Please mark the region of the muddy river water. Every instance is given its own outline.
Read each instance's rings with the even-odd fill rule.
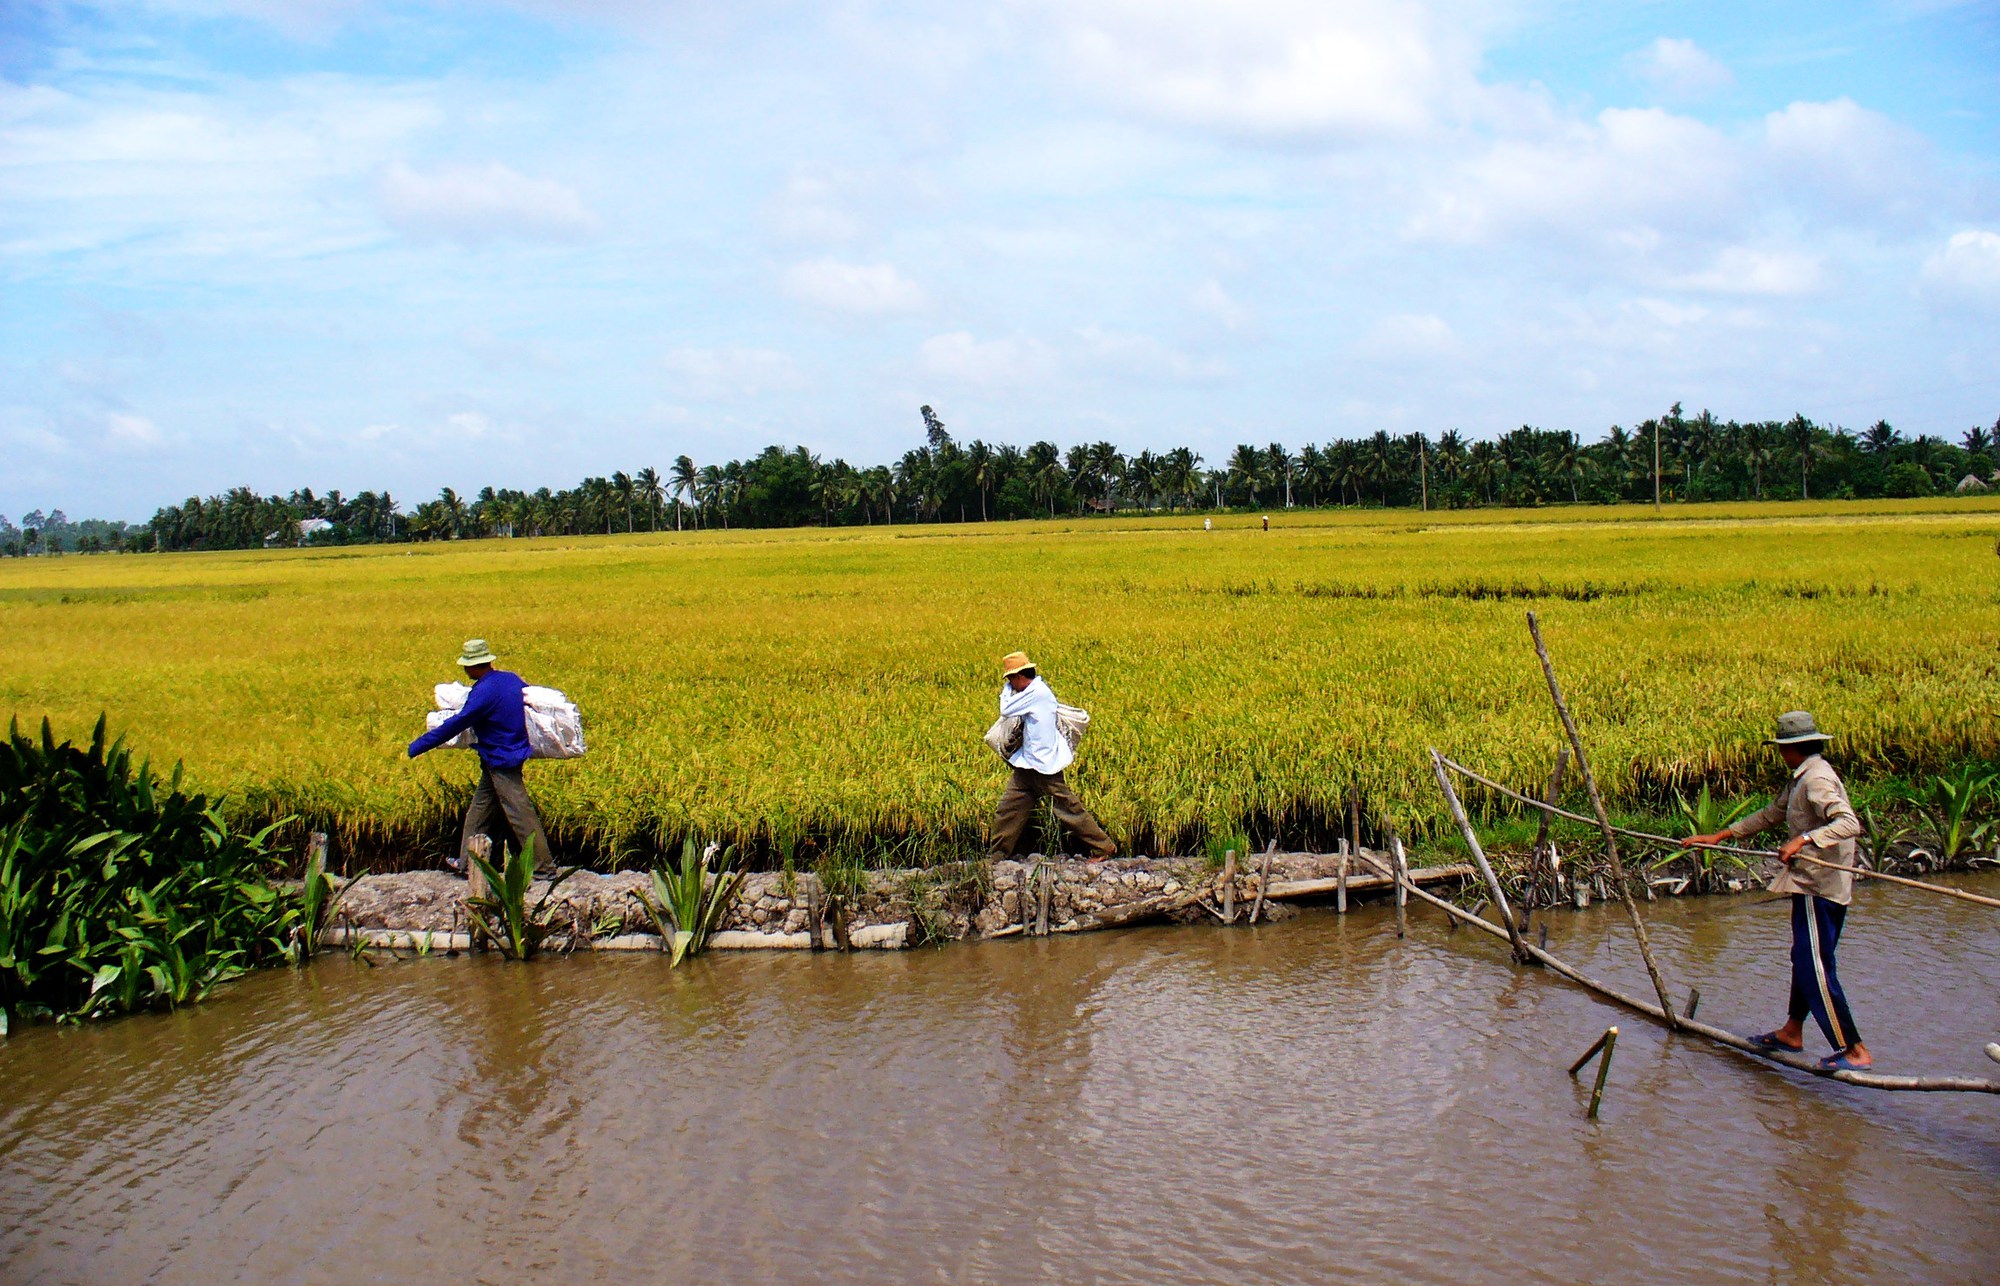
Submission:
[[[896,953],[710,955],[675,973],[657,956],[608,956],[512,966],[492,960],[322,961],[234,983],[202,1007],[77,1030],[29,1029],[0,1044],[0,1282],[468,1281],[1625,1282],[2000,1282],[2000,1097],[1879,1093],[1812,1080],[1662,1032],[1547,975],[1507,965],[1503,946],[1414,906],[1408,941],[1372,906],[1342,920],[1325,910],[1254,930],[1168,927]],[[2000,1074],[1980,1048],[2000,1035],[2000,914],[1915,893],[1870,887],[1859,893],[1841,956],[1857,1019],[1885,1070]],[[1785,910],[1747,898],[1656,904],[1650,915],[1674,980],[1703,989],[1702,1017],[1748,1032],[1783,1017]],[[1551,917],[1551,948],[1601,977],[1646,990],[1622,917],[1596,911]],[[1601,1121],[1583,1119],[1588,1092],[1564,1068],[1610,1022],[1622,1026]]]

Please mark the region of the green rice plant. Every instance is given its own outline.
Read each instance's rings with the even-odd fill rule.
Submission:
[[[650,873],[651,895],[635,894],[670,954],[670,967],[677,967],[684,959],[703,953],[710,935],[734,896],[743,875],[731,870],[735,849],[712,845],[698,854],[694,838],[685,839],[678,865],[657,864]]]
[[[1977,804],[1988,796],[1996,776],[1993,770],[1983,765],[1966,764],[1953,774],[1934,776],[1910,792],[1910,797],[1930,826],[1937,848],[1936,857],[1946,866],[1954,864],[1966,848],[1979,846],[1994,827],[1991,821],[1975,821],[1972,815]]]
[[[503,867],[496,868],[488,858],[475,853],[467,854],[487,883],[487,895],[467,899],[471,936],[497,949],[508,959],[526,961],[538,953],[544,941],[556,930],[550,906],[556,890],[576,869],[563,870],[550,879],[540,898],[531,906],[526,902],[534,881],[536,842],[531,838],[526,844],[508,849]]]
[[[1249,836],[1242,833],[1220,833],[1211,835],[1208,840],[1206,855],[1208,868],[1211,872],[1223,869],[1226,863],[1228,852],[1233,850],[1237,857],[1239,870],[1245,869],[1251,853]]]
[[[421,730],[433,683],[460,677],[449,661],[467,633],[497,633],[504,667],[565,690],[582,705],[594,751],[582,760],[528,765],[528,785],[548,830],[580,853],[657,852],[664,836],[710,836],[780,866],[779,834],[797,834],[799,871],[834,847],[865,855],[852,870],[973,856],[1007,772],[978,738],[994,717],[999,653],[1025,647],[1062,699],[1090,708],[1094,726],[1069,777],[1115,838],[1198,858],[1212,839],[1286,819],[1288,830],[1342,834],[1347,789],[1362,789],[1371,826],[1392,822],[1419,854],[1452,836],[1425,757],[1428,746],[1509,783],[1546,780],[1551,710],[1521,615],[1536,606],[1609,808],[1623,814],[1709,786],[1721,798],[1739,798],[1771,780],[1774,756],[1761,743],[1778,711],[1803,707],[1836,732],[1835,758],[1854,789],[2000,759],[2000,690],[1992,681],[1993,532],[2000,499],[1984,499],[1707,505],[1438,513],[1299,513],[1257,537],[1183,517],[441,542],[415,546],[0,561],[0,719],[11,710],[81,727],[114,700],[135,746],[186,757],[238,829],[292,814],[332,836],[355,875],[443,848],[479,771],[474,754],[440,751],[412,763],[383,750]],[[1022,617],[994,607],[994,569],[1061,562],[1064,610]],[[632,665],[632,644],[666,618],[703,643],[666,666]],[[508,622],[476,627],[446,585],[507,583]],[[1494,800],[1482,825],[1526,812]],[[148,640],[135,673],[130,638]]]

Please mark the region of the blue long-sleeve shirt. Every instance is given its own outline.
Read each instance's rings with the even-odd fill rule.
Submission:
[[[477,679],[460,711],[409,744],[408,755],[413,758],[448,741],[470,727],[476,738],[475,748],[482,763],[489,768],[511,769],[520,767],[530,756],[523,700],[524,682],[516,673],[494,670]]]

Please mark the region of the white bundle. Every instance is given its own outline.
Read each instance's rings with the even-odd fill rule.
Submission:
[[[532,758],[563,759],[581,757],[587,750],[579,709],[561,690],[529,684],[523,691],[525,723]],[[434,729],[461,710],[471,690],[465,684],[455,682],[435,685],[434,696],[438,709],[427,714],[427,728]],[[469,728],[443,744],[443,748],[473,748],[477,742]]]

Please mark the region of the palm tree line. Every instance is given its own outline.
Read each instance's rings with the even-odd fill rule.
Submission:
[[[1377,433],[1304,446],[1242,444],[1213,464],[1188,447],[1126,453],[1108,440],[1061,447],[1043,439],[1025,447],[955,439],[930,406],[922,407],[925,439],[893,463],[859,467],[800,448],[769,447],[749,459],[702,465],[682,454],[667,466],[586,478],[573,488],[524,491],[486,486],[469,499],[449,486],[406,513],[387,491],[259,496],[246,487],[164,508],[126,541],[129,549],[239,548],[283,542],[303,524],[316,528],[302,539],[335,543],[700,530],[708,528],[966,522],[1110,513],[1316,507],[1457,508],[1650,501],[1686,501],[1915,496],[1992,483],[1999,426],[1971,428],[1955,443],[1931,436],[1906,437],[1883,420],[1858,433],[1796,415],[1787,421],[1723,422],[1706,410],[1688,417],[1677,403],[1666,415],[1583,442],[1575,432],[1523,426],[1491,440],[1469,441],[1455,429],[1439,435]]]

